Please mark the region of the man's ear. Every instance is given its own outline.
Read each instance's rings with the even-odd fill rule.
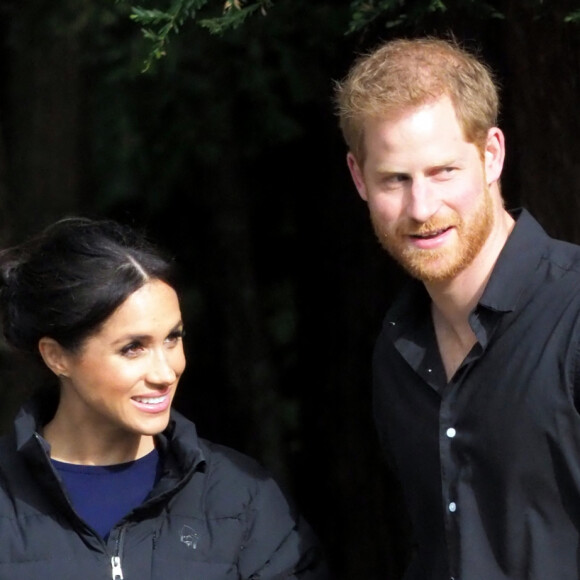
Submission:
[[[39,340],[38,347],[41,356],[44,362],[50,370],[60,377],[64,376],[64,377],[68,376],[68,352],[55,340],[48,337],[44,337]]]
[[[352,178],[355,186],[360,196],[363,200],[368,201],[366,186],[364,180],[362,169],[353,154],[350,151],[347,155],[347,164]]]
[[[489,130],[484,155],[484,164],[486,176],[486,181],[488,186],[495,182],[499,181],[503,167],[505,155],[505,141],[503,133],[499,128],[494,127]]]

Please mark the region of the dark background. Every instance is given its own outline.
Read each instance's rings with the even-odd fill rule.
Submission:
[[[344,75],[354,56],[393,36],[451,33],[484,56],[496,71],[502,90],[502,118],[509,151],[502,185],[508,207],[527,206],[553,235],[579,243],[579,28],[564,18],[577,8],[574,2],[553,1],[439,2],[373,2],[378,18],[354,34],[346,35],[354,3],[337,0],[277,0],[266,16],[254,16],[238,29],[216,37],[190,22],[170,41],[166,56],[144,75],[140,70],[148,49],[125,4],[102,0],[0,0],[0,240],[3,246],[18,242],[64,214],[110,217],[146,230],[180,264],[182,306],[186,322],[188,367],[175,406],[196,423],[202,436],[246,452],[267,465],[298,503],[322,539],[339,580],[379,580],[399,578],[406,558],[407,527],[396,483],[384,464],[372,424],[370,372],[371,349],[384,313],[403,277],[377,245],[368,222],[366,207],[354,190],[345,165],[345,150],[332,108],[333,82]],[[1,350],[0,426],[5,430],[33,377],[5,349]]]

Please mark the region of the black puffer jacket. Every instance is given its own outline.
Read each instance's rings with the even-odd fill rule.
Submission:
[[[0,580],[273,580],[289,579],[320,580],[328,578],[317,543],[305,521],[296,514],[271,477],[251,459],[230,449],[198,439],[194,425],[174,411],[168,428],[158,439],[158,446],[164,459],[164,473],[147,501],[116,525],[106,543],[78,517],[71,506],[49,459],[47,443],[38,435],[39,407],[38,402],[24,406],[16,419],[14,432],[0,439]]]

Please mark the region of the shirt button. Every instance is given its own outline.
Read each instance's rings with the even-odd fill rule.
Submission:
[[[451,512],[455,512],[457,508],[456,503],[454,502],[450,502],[448,506],[449,511]]]
[[[454,438],[456,434],[456,430],[455,429],[451,427],[452,428],[448,428],[446,432],[447,437],[452,438]]]

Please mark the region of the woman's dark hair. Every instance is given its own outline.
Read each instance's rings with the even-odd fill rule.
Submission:
[[[0,253],[0,314],[5,338],[10,345],[24,352],[38,355],[38,341],[44,336],[52,338],[65,348],[72,351],[79,349],[85,339],[97,331],[102,323],[134,292],[150,280],[158,279],[171,284],[172,266],[146,238],[132,229],[112,221],[73,217],[63,219],[49,226],[39,234],[23,244]]]

